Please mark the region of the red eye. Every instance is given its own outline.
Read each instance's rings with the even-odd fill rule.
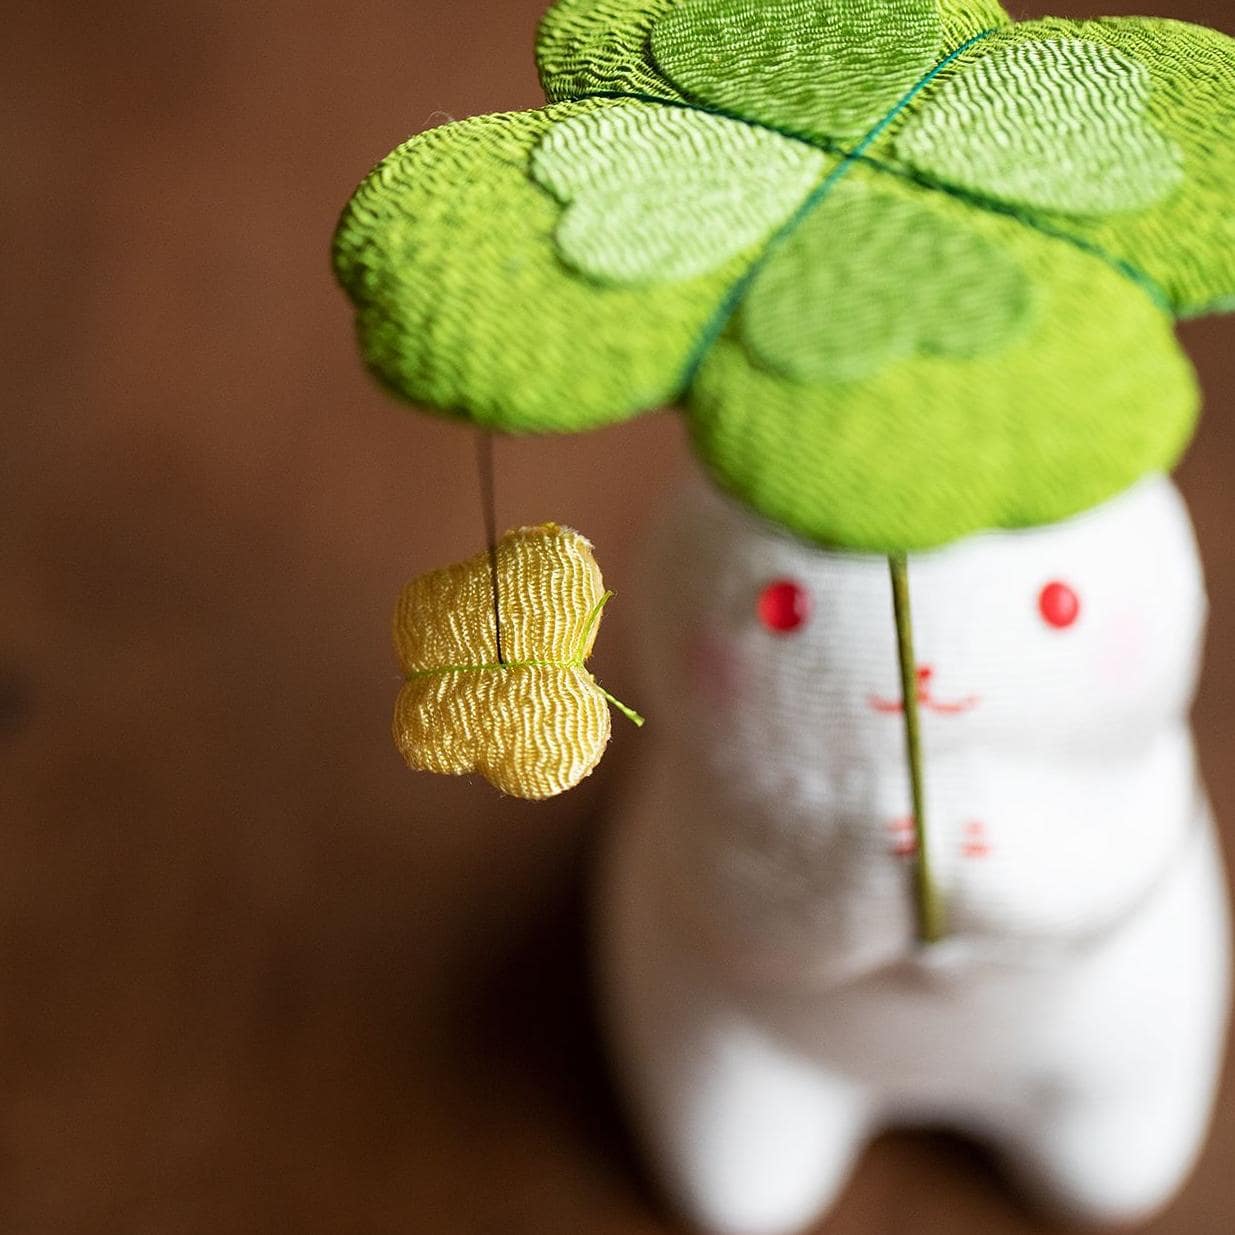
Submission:
[[[811,596],[804,587],[791,580],[777,580],[766,586],[760,596],[757,607],[759,619],[768,630],[775,633],[786,634],[796,631],[809,620],[811,608]]]
[[[1077,593],[1068,585],[1058,581],[1054,581],[1045,586],[1040,594],[1038,605],[1042,617],[1049,625],[1058,629],[1065,629],[1073,626],[1080,616],[1081,604]]]

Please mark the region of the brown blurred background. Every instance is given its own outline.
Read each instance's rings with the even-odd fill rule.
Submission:
[[[5,293],[0,302],[4,407],[0,422],[0,1231],[18,1233],[647,1233],[674,1230],[641,1179],[614,1112],[593,1044],[577,930],[589,839],[632,768],[639,737],[619,722],[610,759],[577,794],[538,808],[502,800],[485,786],[408,775],[391,747],[387,724],[398,681],[387,638],[396,591],[413,573],[475,551],[482,535],[469,433],[400,409],[370,383],[354,357],[349,310],[331,282],[326,254],[336,213],[369,166],[407,134],[451,117],[539,103],[529,44],[542,0],[74,4],[54,1],[6,12],[0,70]],[[506,525],[552,517],[579,525],[597,542],[608,579],[621,593],[644,502],[685,458],[677,422],[663,415],[588,437],[498,447],[499,518]],[[1235,465],[1235,322],[1212,321],[1185,330],[1209,394],[1208,420],[1182,474],[1208,559],[1215,619],[1198,728],[1218,810],[1235,839],[1235,499],[1227,480]],[[874,1147],[828,1229],[831,1233],[1048,1231],[1014,1205],[978,1153],[947,1139],[898,1135]],[[1235,1087],[1227,1086],[1210,1149],[1190,1190],[1153,1231],[1202,1235],[1235,1230]],[[635,658],[620,601],[608,616],[598,668],[620,694]],[[1235,33],[1235,15],[1220,0],[1104,5],[1205,21]],[[1061,1],[1052,11],[1084,16],[1100,10]]]

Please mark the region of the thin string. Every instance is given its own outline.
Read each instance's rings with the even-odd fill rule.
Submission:
[[[477,460],[479,483],[489,559],[497,662],[500,667],[506,663],[503,651],[497,541],[497,530],[493,446],[493,435],[485,429],[479,429],[477,439]]]
[[[581,667],[586,660],[588,645],[594,630],[605,608],[615,595],[613,591],[607,590],[586,617],[583,629],[577,644],[575,661]]]

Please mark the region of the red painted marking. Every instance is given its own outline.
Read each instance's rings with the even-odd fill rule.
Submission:
[[[811,609],[811,597],[806,588],[792,580],[782,579],[768,584],[760,595],[757,606],[758,616],[765,628],[774,633],[787,634],[798,630],[809,620]]]
[[[921,701],[923,706],[926,710],[939,715],[959,715],[967,713],[980,705],[981,701],[980,696],[969,696],[960,700],[949,702],[944,702],[928,699]]]
[[[903,703],[898,701],[894,702],[889,700],[885,700],[873,695],[869,701],[871,708],[878,712],[886,714],[899,714],[903,712]]]
[[[911,817],[906,819],[896,820],[889,823],[888,828],[896,842],[891,851],[893,856],[900,858],[913,857],[917,855],[918,849],[915,820]]]
[[[1074,625],[1080,616],[1081,604],[1077,593],[1068,585],[1059,581],[1053,581],[1044,587],[1039,596],[1038,605],[1041,616],[1049,625],[1057,629],[1066,629]]]
[[[937,700],[932,696],[930,687],[935,671],[932,665],[923,665],[917,669],[917,701],[922,710],[943,716],[953,716],[965,714],[981,704],[980,696],[969,696],[956,700],[949,701]],[[904,710],[903,701],[887,699],[873,695],[869,700],[870,707],[878,713],[892,715],[902,714]]]
[[[962,851],[964,857],[975,859],[987,858],[993,852],[987,838],[985,824],[976,821],[967,824],[965,829],[966,839]]]

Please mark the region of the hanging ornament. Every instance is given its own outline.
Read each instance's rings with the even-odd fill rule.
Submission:
[[[460,121],[412,138],[386,158],[356,191],[335,235],[335,271],[355,302],[362,354],[384,385],[412,401],[500,432],[563,432],[598,427],[677,400],[686,408],[697,453],[719,485],[788,530],[828,546],[889,554],[897,590],[903,681],[915,681],[905,557],[981,530],[1050,524],[1096,505],[1176,461],[1194,430],[1197,384],[1171,330],[1173,318],[1230,307],[1235,293],[1235,124],[1230,40],[1199,27],[1150,19],[1010,22],[994,0],[900,0],[891,4],[739,3],[735,0],[562,0],[544,19],[537,48],[546,108]],[[929,943],[945,930],[931,882],[914,694],[905,694],[906,741],[918,842],[920,935]]]
[[[610,736],[610,703],[640,726],[644,720],[603,690],[584,666],[596,639],[604,607],[610,599],[588,541],[577,532],[547,524],[506,533],[492,551],[417,578],[404,589],[395,617],[395,644],[406,681],[397,703],[394,725],[395,742],[412,769],[457,775],[478,773],[506,794],[532,800],[552,797],[576,786],[597,767]]]

